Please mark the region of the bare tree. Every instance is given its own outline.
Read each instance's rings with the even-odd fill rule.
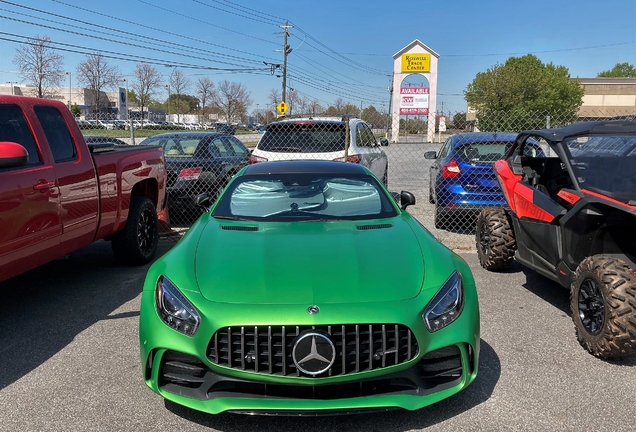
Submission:
[[[136,81],[132,83],[132,88],[135,92],[140,109],[142,126],[143,126],[144,112],[144,108],[148,107],[153,97],[162,81],[162,77],[156,68],[147,63],[136,64],[136,68],[134,73]]]
[[[172,90],[171,97],[176,100],[174,104],[177,112],[177,118],[178,124],[180,121],[180,115],[185,105],[181,103],[181,96],[185,94],[191,85],[191,81],[179,70],[175,70],[170,76],[170,86]]]
[[[214,91],[214,84],[208,77],[204,77],[199,79],[196,84],[196,95],[200,98],[201,104],[202,114],[205,114],[206,106],[209,101],[212,100]],[[201,122],[201,120],[198,121]]]
[[[341,98],[337,98],[333,105],[333,106],[338,114],[342,113],[344,108],[346,104],[344,100]]]
[[[101,53],[87,55],[87,59],[79,64],[77,68],[78,82],[82,85],[90,90],[94,93],[94,97],[93,112],[99,112],[103,106],[107,106],[108,99],[103,91],[117,87],[122,79],[122,75],[118,67],[109,64],[105,59]]]
[[[53,97],[58,96],[54,89],[59,88],[64,77],[65,73],[63,67],[64,57],[56,52],[49,46],[51,39],[47,36],[41,36],[37,35],[33,38],[29,38],[26,43],[17,48],[13,62],[19,69],[22,77],[26,84],[31,85],[35,88],[33,95],[37,97]]]
[[[271,89],[269,94],[268,97],[268,102],[271,107],[272,111],[276,111],[276,106],[282,101],[281,90],[277,89]]]
[[[315,99],[310,103],[308,108],[312,115],[313,117],[317,114],[322,114],[324,111],[324,109],[318,101],[319,100]]]
[[[225,80],[219,83],[215,92],[213,93],[212,102],[221,112],[225,114],[228,124],[232,122],[233,119],[239,119],[246,114],[252,102],[250,98],[250,93],[243,84]]]

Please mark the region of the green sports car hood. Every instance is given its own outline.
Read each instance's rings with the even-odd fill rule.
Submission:
[[[211,218],[201,233],[195,257],[195,270],[198,287],[205,298],[211,301],[224,303],[293,304],[383,302],[413,298],[420,293],[424,277],[424,265],[420,244],[408,223],[399,217],[387,220],[367,221],[299,222],[284,223],[278,222],[254,223],[224,221]]]

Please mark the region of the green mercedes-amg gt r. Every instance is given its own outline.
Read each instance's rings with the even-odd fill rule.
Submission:
[[[326,161],[281,161],[251,165],[238,172],[215,203],[200,195],[198,203],[209,208],[174,247],[150,267],[143,290],[140,314],[140,343],[144,380],[150,388],[172,402],[209,413],[232,412],[292,415],[351,413],[359,410],[420,409],[463,390],[477,376],[480,334],[478,301],[473,277],[467,263],[440,243],[404,209],[416,201],[409,191],[393,197],[370,171],[356,164]]]

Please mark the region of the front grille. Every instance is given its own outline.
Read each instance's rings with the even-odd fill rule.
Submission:
[[[281,376],[302,376],[292,360],[292,352],[295,340],[303,331],[318,330],[328,333],[336,349],[336,359],[330,370],[315,377],[341,376],[352,373],[368,371],[401,364],[415,357],[418,352],[417,340],[409,328],[398,324],[350,324],[346,325],[300,326],[272,326],[228,327],[218,330],[210,341],[207,354],[210,361],[218,365],[237,369]]]
[[[159,387],[168,392],[200,400],[207,400],[217,398],[269,398],[330,400],[393,394],[423,396],[455,387],[462,382],[463,372],[461,352],[459,346],[452,345],[428,353],[411,368],[370,378],[327,384],[305,385],[294,383],[263,382],[250,379],[244,379],[220,374],[210,369],[199,359],[191,355],[169,350],[163,354],[159,368]],[[474,361],[472,347],[468,346],[469,362]]]

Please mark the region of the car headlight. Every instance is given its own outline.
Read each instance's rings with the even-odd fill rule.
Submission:
[[[168,278],[163,275],[157,280],[156,295],[156,308],[159,315],[164,323],[175,330],[188,336],[193,336],[196,332],[200,323],[200,315],[194,307]]]
[[[434,332],[444,328],[458,318],[462,311],[464,302],[464,296],[461,276],[456,270],[445,282],[424,310],[422,317],[429,331]]]

